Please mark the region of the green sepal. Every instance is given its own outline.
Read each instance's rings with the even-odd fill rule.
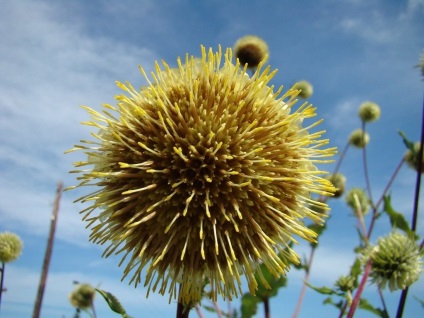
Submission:
[[[131,318],[127,314],[121,303],[119,301],[114,295],[106,291],[102,290],[96,288],[96,291],[101,294],[104,299],[105,299],[111,310],[119,314],[124,318]]]

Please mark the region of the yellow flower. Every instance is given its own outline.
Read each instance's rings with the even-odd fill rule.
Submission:
[[[254,68],[256,67],[269,56],[269,50],[266,42],[261,38],[257,36],[253,35],[246,35],[237,40],[234,46],[234,50],[236,58],[238,58],[242,66],[247,65],[248,68]]]
[[[23,244],[19,236],[14,233],[10,232],[2,232],[0,235],[0,262],[6,263],[11,262],[17,259],[21,255],[22,249]]]
[[[251,78],[238,64],[232,64],[232,50],[227,48],[223,64],[221,49],[216,53],[203,47],[201,63],[195,63],[193,57],[186,56],[185,63],[178,59],[178,69],[172,69],[163,61],[163,69],[157,64],[152,83],[140,68],[150,85],[137,92],[130,84],[117,83],[127,94],[118,96],[117,106],[105,105],[102,112],[87,108],[93,119],[85,124],[99,128],[95,141],[86,141],[70,150],[81,150],[88,154],[87,161],[74,163],[76,167],[89,166],[72,172],[79,173],[80,186],[93,185],[97,189],[79,200],[92,205],[82,211],[84,218],[92,228],[91,241],[101,244],[108,244],[104,254],[123,253],[122,263],[127,262],[124,272],[124,278],[131,273],[130,283],[138,284],[143,280],[149,290],[176,297],[177,284],[181,284],[180,301],[187,304],[200,300],[205,279],[209,280],[212,298],[216,299],[218,294],[230,298],[241,293],[241,276],[245,276],[252,294],[258,286],[254,275],[262,261],[276,277],[287,272],[289,261],[298,262],[298,256],[288,247],[296,235],[312,242],[317,235],[306,227],[301,219],[309,218],[322,224],[321,215],[310,208],[310,204],[327,208],[325,204],[311,200],[311,193],[330,195],[335,189],[329,181],[320,176],[325,173],[316,168],[315,163],[325,163],[336,152],[335,148],[323,148],[329,141],[322,138],[323,130],[309,134],[308,130],[322,122],[318,121],[307,127],[302,127],[302,120],[316,116],[314,108],[306,103],[293,111],[296,99],[293,89],[280,97],[281,89],[276,92],[268,84],[274,74],[268,67],[261,72],[261,65]],[[142,271],[146,266],[148,272],[144,275]]]

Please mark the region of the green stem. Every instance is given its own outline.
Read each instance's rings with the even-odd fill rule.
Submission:
[[[363,161],[364,176],[365,178],[368,195],[371,202],[371,204],[374,208],[374,202],[372,196],[371,186],[369,176],[367,160],[366,149],[367,148],[365,144],[362,149]],[[366,122],[362,121],[362,141],[364,144],[364,138],[366,133],[365,128],[365,123]]]
[[[348,149],[350,145],[350,142],[347,142],[343,149],[339,159],[337,162],[336,166],[333,172],[333,175],[337,173],[339,170],[342,162],[346,155]]]
[[[348,313],[347,318],[353,318],[353,316],[358,305],[360,301],[362,292],[364,288],[369,275],[371,270],[371,264],[372,264],[371,260],[369,260],[365,268],[364,273],[359,286],[358,287],[357,291],[350,307]]]
[[[418,210],[420,190],[421,180],[421,172],[423,168],[422,162],[423,160],[423,154],[424,132],[424,99],[423,97],[422,113],[421,132],[420,147],[418,155],[417,172],[414,201],[414,204],[412,220],[412,224],[411,228],[412,232],[416,232],[416,227],[418,215]],[[403,316],[403,312],[408,292],[409,288],[407,287],[402,290],[401,296],[399,302],[396,318],[400,318]]]

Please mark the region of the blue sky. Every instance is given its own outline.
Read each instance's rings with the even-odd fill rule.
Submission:
[[[44,254],[53,201],[57,182],[62,180],[66,187],[75,184],[74,175],[69,175],[73,161],[81,159],[79,154],[63,155],[64,151],[88,136],[90,129],[79,124],[89,117],[79,106],[86,105],[98,109],[102,103],[114,103],[113,97],[120,92],[114,81],[130,81],[136,87],[146,84],[138,69],[140,64],[148,71],[152,70],[155,60],[165,59],[170,65],[176,65],[176,57],[188,54],[199,55],[201,43],[208,47],[232,47],[238,38],[247,34],[255,34],[267,41],[270,49],[269,65],[279,70],[271,84],[288,87],[299,80],[308,79],[314,86],[314,95],[309,99],[315,106],[333,146],[343,147],[350,132],[360,125],[356,115],[359,104],[368,99],[381,105],[382,118],[368,127],[371,138],[368,151],[374,197],[378,197],[404,152],[404,147],[397,133],[398,128],[414,140],[419,139],[423,83],[416,65],[424,47],[424,0],[225,1],[221,0],[199,1],[179,0],[162,2],[151,0],[100,1],[2,0],[0,15],[0,166],[0,231],[14,231],[23,238],[24,248],[21,258],[7,266],[5,284],[7,291],[2,299],[1,314],[4,318],[27,317],[31,315]],[[176,303],[168,304],[168,298],[153,294],[146,300],[143,288],[136,289],[120,281],[122,270],[116,266],[120,258],[101,259],[102,248],[88,242],[88,232],[78,213],[81,207],[71,202],[81,193],[77,191],[63,193],[54,251],[41,317],[72,317],[73,310],[66,297],[73,288],[72,281],[87,282],[113,292],[134,317],[175,317]],[[332,203],[333,211],[312,271],[311,282],[316,285],[330,285],[341,275],[347,273],[353,260],[352,249],[357,243],[354,219],[342,200]],[[289,274],[289,288],[282,290],[271,302],[272,317],[291,317],[301,286],[301,273],[293,269]],[[394,207],[411,219],[415,174],[404,166],[393,186],[392,195]],[[365,186],[359,150],[350,149],[342,170],[348,178],[347,188]],[[308,290],[300,317],[336,317],[337,310],[321,304],[324,297]],[[408,317],[417,317],[422,310],[412,296],[423,297],[424,283],[422,278],[411,290],[406,309]],[[98,297],[96,304],[99,317],[117,317],[106,309],[104,302]],[[395,313],[399,293],[385,293],[390,312]],[[372,241],[389,229],[388,220],[381,220]],[[369,286],[366,295],[380,307],[374,287]],[[302,242],[296,249],[300,255],[308,254],[308,244]],[[421,214],[418,225],[419,234],[424,235],[424,218]],[[236,299],[231,305],[237,309],[240,303]],[[360,317],[373,317],[361,312]],[[205,312],[205,317],[216,317]],[[257,317],[263,317],[261,308]]]

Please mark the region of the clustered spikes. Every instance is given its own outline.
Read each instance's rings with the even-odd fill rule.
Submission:
[[[418,244],[411,238],[398,232],[393,232],[387,236],[380,238],[376,246],[370,246],[364,251],[363,262],[366,263],[371,258],[372,264],[370,276],[372,283],[376,284],[383,289],[388,285],[389,289],[392,291],[399,289],[403,289],[411,285],[418,280],[423,269],[424,262],[422,260],[423,255],[419,248]]]
[[[130,283],[139,284],[143,278],[149,292],[170,293],[170,299],[176,297],[178,283],[181,287],[179,300],[187,305],[200,300],[205,280],[209,282],[213,300],[219,294],[230,299],[241,294],[241,276],[245,276],[251,292],[255,292],[257,285],[255,272],[266,285],[258,266],[262,261],[273,275],[280,276],[286,272],[290,262],[298,262],[298,256],[289,246],[297,236],[312,242],[316,236],[301,220],[307,218],[322,224],[321,215],[313,210],[310,205],[328,209],[327,204],[311,199],[311,194],[330,195],[335,191],[330,182],[322,177],[324,173],[316,168],[315,163],[326,163],[336,153],[336,148],[323,148],[329,141],[322,138],[323,131],[309,133],[321,120],[302,128],[302,120],[316,116],[313,106],[305,103],[294,111],[295,91],[291,90],[280,96],[281,88],[276,92],[268,84],[274,74],[269,67],[261,71],[262,63],[251,78],[246,73],[246,66],[241,68],[239,62],[232,64],[232,50],[226,49],[223,66],[221,50],[216,53],[203,47],[200,65],[187,55],[184,63],[178,59],[178,69],[172,69],[163,61],[163,69],[157,64],[152,83],[140,68],[150,85],[137,92],[130,84],[117,83],[128,95],[119,95],[117,106],[105,105],[102,112],[87,108],[93,119],[85,124],[101,129],[95,136],[96,141],[84,141],[71,150],[83,150],[88,156],[87,161],[74,163],[76,167],[90,166],[84,170],[72,171],[79,174],[80,186],[90,185],[99,186],[98,190],[78,199],[91,205],[80,213],[91,228],[91,241],[108,245],[103,255],[124,254],[121,263],[126,262],[123,279],[130,274]]]
[[[0,233],[0,262],[4,263],[8,263],[16,260],[21,254],[23,245],[22,241],[19,236],[14,233],[8,231]]]

